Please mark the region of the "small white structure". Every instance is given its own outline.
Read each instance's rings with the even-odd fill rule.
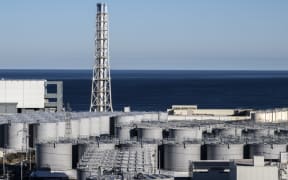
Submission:
[[[278,180],[278,167],[276,166],[264,166],[264,157],[262,156],[254,156],[253,160],[253,164],[249,165],[251,166],[247,166],[245,165],[240,163],[232,165],[231,174],[231,180]]]

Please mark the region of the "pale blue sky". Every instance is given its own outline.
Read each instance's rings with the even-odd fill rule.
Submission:
[[[288,0],[240,0],[236,1],[226,0],[183,0],[179,1],[173,0],[107,0],[108,5],[110,16],[110,45],[111,65],[112,69],[208,69],[283,70],[288,70]],[[0,0],[0,68],[59,69],[91,69],[93,61],[96,3],[100,1],[90,0]]]

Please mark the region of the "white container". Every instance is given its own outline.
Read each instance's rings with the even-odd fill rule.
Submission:
[[[69,121],[71,122],[71,132],[70,137],[75,139],[79,138],[80,130],[80,126],[79,128],[80,124],[78,119],[73,120]]]
[[[36,127],[36,136],[37,142],[48,142],[55,141],[57,138],[57,129],[56,122],[40,122]]]
[[[100,118],[98,117],[91,117],[90,120],[90,136],[94,137],[99,136],[100,136]]]
[[[37,166],[38,168],[45,167],[50,167],[52,172],[53,171],[61,171],[68,170],[72,169],[72,145],[71,143],[59,144],[54,144],[50,143],[52,144],[37,144],[36,149],[36,154]]]
[[[207,160],[228,160],[239,159],[243,159],[244,153],[244,145],[242,144],[208,144],[206,145],[207,149]]]
[[[101,116],[100,119],[100,132],[101,136],[103,134],[110,134],[110,117],[108,116]]]
[[[175,139],[176,142],[181,142],[191,140],[201,140],[202,138],[202,129],[198,127],[195,127],[191,128],[180,128],[170,129],[169,133],[169,137],[173,139]]]
[[[88,118],[81,118],[80,121],[79,134],[79,138],[89,138],[90,134],[90,119]]]
[[[26,151],[26,147],[27,149],[29,147],[27,143],[28,143],[28,133],[29,133],[28,129],[28,125],[25,123],[12,123],[6,126],[8,129],[8,148],[14,149],[18,151]]]
[[[138,138],[144,140],[162,140],[163,138],[162,132],[162,128],[156,127],[146,127],[144,128],[138,128]]]
[[[57,139],[60,140],[58,139],[63,139],[65,137],[66,123],[65,121],[60,121],[56,123],[57,127]]]
[[[164,150],[163,154],[164,154],[162,157],[164,161],[164,168],[165,170],[181,172],[188,172],[189,170],[190,165],[190,161],[197,161],[201,159],[201,144],[165,144],[164,146]]]

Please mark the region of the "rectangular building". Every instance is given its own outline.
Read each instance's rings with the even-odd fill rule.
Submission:
[[[10,80],[0,79],[0,113],[12,113],[16,112],[35,111],[41,110],[46,111],[62,111],[63,105],[63,86],[61,81],[34,80]],[[56,86],[55,92],[49,94],[48,86],[52,86]]]

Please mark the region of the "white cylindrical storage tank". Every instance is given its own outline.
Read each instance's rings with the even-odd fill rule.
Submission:
[[[233,136],[234,137],[240,137],[242,134],[242,130],[241,128],[233,127],[228,127],[230,128],[225,128],[220,130],[219,133],[220,136],[225,137]]]
[[[116,137],[121,141],[125,141],[130,140],[130,133],[131,127],[127,127],[123,126],[124,127],[116,127]]]
[[[129,115],[119,115],[121,116],[117,116],[113,119],[115,119],[115,127],[119,127],[125,125],[129,125],[133,123],[135,119],[135,116]]]
[[[180,128],[170,129],[169,132],[169,138],[174,139],[175,139],[176,142],[180,142],[192,140],[198,140],[202,139],[202,129],[199,127],[195,127],[191,128]]]
[[[190,162],[193,161],[199,161],[201,158],[201,144],[190,144],[186,143],[188,144],[164,144],[164,148],[163,151],[164,156],[160,159],[164,160],[164,168],[165,170],[183,172],[188,172],[190,168]]]
[[[80,132],[80,128],[79,126],[80,124],[78,119],[74,119],[70,121],[71,125],[71,132],[70,137],[75,139],[79,138]]]
[[[156,127],[142,127],[137,129],[138,137],[139,139],[146,140],[162,140],[163,138],[162,132],[162,128]]]
[[[279,160],[280,158],[280,153],[283,152],[287,152],[287,145],[285,144],[264,144],[260,143],[262,144],[250,144],[249,147],[249,157],[252,158],[254,157],[252,156],[264,156],[264,159],[269,160]]]
[[[110,116],[100,116],[100,133],[101,135],[106,134],[110,134]]]
[[[81,118],[80,121],[79,134],[79,138],[89,138],[90,134],[90,119],[88,118]]]
[[[152,113],[151,116],[151,120],[154,121],[158,121],[159,119],[159,114],[157,113]]]
[[[36,134],[37,142],[42,142],[55,141],[57,138],[57,127],[56,122],[40,122],[36,127]]]
[[[143,115],[143,120],[146,121],[152,121],[153,117],[152,119],[153,115],[150,113],[146,113],[144,114]]]
[[[168,112],[160,112],[158,114],[160,122],[161,121],[168,121]]]
[[[243,159],[244,153],[244,145],[242,144],[208,144],[206,145],[207,151],[207,160],[228,160],[239,159]]]
[[[8,139],[7,144],[8,148],[14,149],[18,151],[26,151],[29,146],[28,143],[28,136],[29,132],[28,128],[28,124],[24,123],[12,123],[5,127],[9,128],[8,129]]]
[[[60,121],[56,123],[57,128],[56,132],[57,134],[57,138],[58,140],[61,139],[65,138],[66,124],[66,122],[64,121]]]
[[[138,123],[142,122],[142,121],[144,117],[143,116],[145,115],[142,114],[138,114],[134,116],[134,123]]]
[[[60,144],[56,143],[54,144],[37,144],[36,147],[36,158],[37,166],[38,168],[45,167],[50,167],[52,171],[63,171],[72,169],[72,144],[70,143],[66,143]]]
[[[95,136],[100,136],[100,118],[98,117],[91,117],[90,120],[90,136],[97,137]]]

